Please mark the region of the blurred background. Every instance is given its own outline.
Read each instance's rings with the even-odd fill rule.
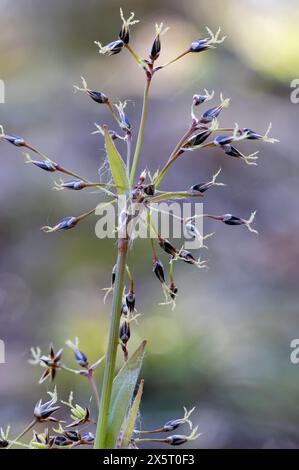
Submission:
[[[148,241],[137,241],[130,255],[130,263],[136,282],[137,307],[142,316],[132,335],[130,351],[146,336],[149,344],[143,371],[146,386],[141,412],[141,427],[157,427],[169,419],[181,417],[183,405],[196,408],[194,417],[203,435],[189,447],[208,448],[294,448],[299,446],[299,367],[290,362],[290,341],[299,336],[298,297],[299,266],[298,217],[298,167],[297,122],[299,106],[290,102],[291,81],[299,77],[298,4],[297,0],[200,0],[119,1],[113,0],[69,0],[45,2],[34,0],[0,0],[1,60],[0,77],[6,84],[6,104],[0,104],[0,122],[8,133],[20,135],[56,161],[94,180],[105,157],[102,137],[91,135],[95,122],[114,125],[107,110],[93,102],[83,93],[74,94],[72,86],[84,75],[91,89],[103,91],[115,100],[130,99],[127,110],[135,137],[141,109],[144,76],[126,51],[112,57],[99,56],[94,40],[106,43],[116,39],[120,27],[119,6],[123,7],[126,16],[133,10],[141,23],[132,29],[132,47],[143,57],[149,52],[154,35],[154,24],[162,21],[172,29],[163,37],[161,64],[187,48],[192,40],[205,35],[205,24],[215,31],[220,24],[228,39],[216,50],[188,56],[155,76],[140,166],[146,165],[153,171],[164,162],[188,125],[192,95],[207,89],[216,91],[216,104],[220,93],[231,98],[231,106],[221,114],[221,125],[232,127],[235,122],[263,133],[272,121],[272,135],[280,140],[280,144],[272,145],[252,141],[239,145],[247,153],[260,150],[259,166],[255,167],[224,155],[220,150],[185,155],[172,169],[163,183],[166,189],[183,189],[207,180],[221,166],[221,178],[228,186],[210,190],[204,204],[204,211],[217,214],[229,212],[246,217],[256,208],[258,237],[241,227],[231,227],[215,222],[205,222],[205,232],[216,232],[203,256],[209,259],[209,271],[199,271],[183,263],[175,265],[175,280],[180,290],[176,310],[161,306],[162,295],[159,283],[151,271],[151,253]],[[109,323],[110,298],[104,306],[101,288],[109,285],[116,254],[115,241],[97,239],[94,232],[96,218],[91,218],[72,231],[47,235],[38,230],[43,225],[52,224],[67,215],[77,215],[97,204],[103,197],[94,191],[81,193],[53,191],[55,177],[25,163],[21,152],[10,144],[0,142],[0,337],[6,344],[6,364],[0,364],[0,425],[13,424],[13,435],[31,421],[33,406],[53,386],[48,383],[37,385],[41,370],[28,364],[30,346],[39,345],[45,353],[51,340],[58,349],[69,339],[79,335],[81,348],[94,361],[104,353]],[[58,374],[57,383],[61,398],[66,399],[71,388],[80,404],[87,404],[91,393],[84,379],[66,372]],[[75,368],[71,351],[65,351],[64,361]],[[103,369],[99,367],[95,378],[100,384]],[[161,254],[165,266],[168,260]]]

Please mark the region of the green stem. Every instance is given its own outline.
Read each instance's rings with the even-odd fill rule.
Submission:
[[[106,358],[103,382],[101,396],[97,428],[94,447],[97,449],[103,449],[107,448],[106,441],[111,400],[112,388],[115,371],[116,358],[117,354],[117,349],[119,341],[119,334],[120,316],[125,275],[128,249],[128,240],[123,238],[118,240],[118,253],[116,269],[116,277],[113,291],[112,310],[112,314]]]
[[[33,428],[33,427],[37,422],[36,418],[16,437],[13,441],[12,440],[7,448],[8,449],[12,447],[10,446],[17,444],[17,440],[18,442],[29,430]]]
[[[134,181],[135,174],[137,166],[141,148],[143,137],[148,107],[148,99],[149,89],[151,81],[151,77],[147,76],[146,80],[146,84],[144,92],[143,103],[142,113],[139,130],[136,146],[133,160],[131,173],[130,180],[130,184],[133,185]]]
[[[156,188],[157,188],[160,183],[161,183],[167,172],[171,164],[179,157],[181,148],[183,145],[187,140],[193,133],[195,129],[195,127],[192,122],[192,124],[190,127],[178,143],[172,152],[167,162],[159,174],[157,178],[154,183]]]

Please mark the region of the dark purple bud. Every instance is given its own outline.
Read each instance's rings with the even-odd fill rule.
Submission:
[[[67,189],[80,190],[86,187],[86,183],[84,181],[80,180],[71,180],[73,181],[66,182],[62,184],[62,187]]]
[[[46,171],[53,172],[55,172],[57,169],[58,165],[55,163],[48,160],[42,161],[37,161],[31,160],[31,164],[32,163],[38,167]]]
[[[250,129],[246,128],[244,128],[241,130],[245,133],[247,133],[247,139],[254,140],[260,139],[264,137],[263,136]]]
[[[193,136],[188,140],[184,146],[187,147],[194,147],[200,145],[211,135],[211,131],[207,130],[204,130]]]
[[[62,435],[60,436],[55,436],[54,441],[54,445],[61,447],[71,445],[72,443],[73,442],[66,437]]]
[[[194,106],[198,106],[206,101],[207,97],[207,95],[203,95],[195,94],[193,97],[193,104]]]
[[[153,263],[153,271],[160,282],[163,284],[165,283],[165,277],[164,272],[163,265],[160,260],[156,259],[155,259]]]
[[[144,193],[149,196],[153,196],[155,193],[155,186],[152,184],[150,184],[146,186],[143,189]]]
[[[234,137],[232,136],[216,136],[213,142],[214,142],[215,145],[219,145],[221,146],[229,144],[234,141]]]
[[[199,39],[191,43],[190,52],[202,52],[212,47],[208,44],[208,39],[206,38],[202,38],[204,39]]]
[[[66,431],[64,434],[65,437],[69,439],[69,440],[73,442],[77,442],[81,440],[81,435],[76,431]]]
[[[177,419],[175,420],[171,420],[165,423],[163,427],[163,432],[171,432],[178,428],[180,426],[186,423],[186,420],[184,419]]]
[[[185,262],[189,264],[195,264],[196,262],[195,258],[193,256],[189,251],[185,250],[181,250],[179,254],[179,257]]]
[[[78,222],[78,220],[76,217],[70,216],[68,217],[66,217],[59,222],[56,226],[56,230],[67,230],[72,228],[75,227]]]
[[[119,136],[117,134],[114,130],[109,130],[109,134],[112,140],[116,140]]]
[[[122,343],[125,344],[129,341],[130,337],[130,325],[127,321],[123,322],[120,328],[119,335],[119,337]]]
[[[90,444],[94,442],[94,436],[92,432],[88,432],[84,434],[83,434],[81,439],[82,443]]]
[[[157,60],[160,54],[161,50],[161,46],[160,35],[157,35],[153,43],[150,54],[150,59],[153,61]]]
[[[87,90],[87,92],[91,99],[95,101],[97,103],[101,104],[106,103],[108,102],[108,98],[104,93],[95,91]]]
[[[162,249],[167,253],[174,257],[176,256],[177,252],[176,248],[172,245],[171,244],[168,240],[164,239],[159,239],[159,244]]]
[[[165,442],[169,444],[174,446],[178,446],[186,443],[189,440],[183,435],[172,435],[174,436],[170,436],[165,439]]]
[[[134,312],[135,308],[135,293],[132,291],[130,291],[126,296],[126,304],[130,312]]]
[[[203,193],[208,190],[211,186],[211,185],[210,181],[209,183],[204,183],[198,184],[191,186],[190,190],[193,191]]]
[[[128,311],[129,311],[126,303],[123,303],[122,306],[121,311],[121,315],[124,315],[126,317],[128,315]]]
[[[242,153],[237,149],[231,145],[229,144],[225,144],[227,145],[223,145],[223,149],[226,154],[231,156],[236,157],[238,158],[243,157]]]
[[[34,410],[34,416],[35,416],[37,420],[42,421],[50,420],[51,421],[58,421],[54,418],[52,418],[52,414],[56,412],[56,411],[60,409],[60,406],[53,406],[55,402],[52,400],[43,404],[42,405],[42,400],[39,400],[36,404]]]
[[[0,442],[0,448],[4,448],[8,447],[9,443],[9,441],[1,439]]]
[[[119,40],[114,41],[106,45],[105,47],[107,50],[109,55],[114,55],[120,53],[124,46],[125,45],[123,41],[119,39]]]
[[[231,214],[225,214],[222,218],[222,220],[225,224],[230,225],[242,225],[244,222],[240,218],[235,216]]]
[[[119,34],[119,38],[126,46],[129,42],[130,38],[130,34],[129,27],[125,24],[123,24],[121,30]]]
[[[13,135],[5,135],[4,138],[9,142],[16,146],[25,146],[26,144],[25,140],[22,137]]]
[[[212,121],[213,121],[213,119],[217,118],[221,111],[223,107],[224,106],[219,105],[208,110],[203,114],[200,120],[201,123],[206,124]]]
[[[81,351],[78,349],[73,349],[73,350],[75,357],[76,361],[80,366],[84,367],[88,367],[88,363],[89,364],[87,356]]]

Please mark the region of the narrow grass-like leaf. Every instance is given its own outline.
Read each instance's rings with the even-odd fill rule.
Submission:
[[[126,168],[124,163],[109,134],[107,126],[103,126],[104,132],[106,150],[112,176],[117,189],[118,194],[122,194],[127,191],[128,191],[129,187],[129,183],[126,171]]]
[[[108,424],[108,429],[106,439],[106,448],[115,448],[116,442],[129,408],[141,368],[146,345],[146,341],[143,341],[139,347],[120,370],[113,382],[112,395],[109,417]]]
[[[128,448],[130,444],[132,436],[134,431],[139,409],[143,391],[144,381],[143,378],[140,382],[137,394],[129,411],[128,415],[125,420],[123,428],[123,435],[121,443],[121,448]]]
[[[186,191],[183,191],[179,192],[166,192],[155,196],[150,199],[150,202],[157,202],[169,199],[180,199],[194,197],[203,197],[203,194],[199,193],[195,193]]]

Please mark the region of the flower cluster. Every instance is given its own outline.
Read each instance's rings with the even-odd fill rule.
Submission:
[[[34,409],[34,421],[19,437],[12,441],[8,437],[9,430],[1,432],[0,447],[9,447],[13,444],[23,445],[20,441],[21,437],[38,422],[60,422],[56,435],[51,436],[46,428],[43,433],[34,432],[29,448],[72,447],[95,443],[95,448],[104,445],[109,424],[108,416],[111,411],[111,397],[117,349],[120,345],[124,356],[123,375],[126,366],[134,355],[129,355],[128,346],[132,333],[132,323],[139,315],[136,311],[136,292],[132,272],[127,261],[128,247],[133,245],[135,227],[139,224],[144,224],[150,235],[149,240],[152,257],[152,271],[162,287],[163,304],[175,306],[179,290],[174,279],[174,262],[183,262],[191,267],[206,268],[206,262],[186,249],[185,238],[178,247],[171,241],[163,237],[153,220],[153,211],[163,212],[156,203],[174,200],[191,200],[195,198],[205,198],[212,188],[224,186],[218,179],[221,169],[206,181],[193,181],[189,188],[174,188],[171,192],[161,189],[162,182],[176,161],[185,157],[188,152],[198,152],[202,150],[217,149],[223,157],[231,157],[252,166],[257,164],[258,150],[248,155],[239,148],[243,141],[257,141],[261,143],[273,143],[277,140],[269,136],[271,123],[264,134],[235,123],[227,127],[220,126],[220,119],[231,100],[221,95],[214,105],[200,110],[215,98],[215,92],[204,89],[191,98],[191,114],[187,129],[161,168],[157,170],[150,168],[150,162],[146,162],[143,170],[136,176],[142,145],[148,109],[149,90],[153,77],[188,54],[194,54],[213,49],[224,41],[220,28],[214,33],[207,27],[207,35],[193,41],[187,48],[168,63],[156,65],[162,51],[162,38],[168,29],[162,24],[156,24],[153,41],[146,58],[140,57],[133,48],[131,42],[131,27],[139,22],[133,12],[126,20],[121,9],[122,24],[118,37],[106,45],[96,42],[100,54],[114,56],[126,50],[145,74],[145,85],[142,112],[134,150],[132,151],[135,134],[128,112],[128,100],[115,103],[106,91],[90,89],[84,77],[81,86],[75,85],[74,89],[87,95],[95,105],[108,109],[115,123],[116,130],[97,123],[94,133],[103,137],[112,178],[103,183],[98,177],[91,181],[51,159],[21,137],[5,133],[4,128],[0,126],[0,138],[23,150],[26,163],[53,174],[72,178],[67,180],[61,179],[55,182],[55,190],[87,191],[95,187],[105,198],[103,204],[115,204],[120,196],[126,196],[126,207],[121,213],[114,230],[118,238],[118,259],[112,270],[110,286],[106,289],[104,301],[109,293],[113,294],[112,318],[103,384],[101,400],[93,376],[97,366],[102,362],[103,357],[90,365],[87,355],[80,350],[78,340],[67,342],[80,369],[71,369],[62,362],[63,348],[55,352],[52,344],[48,355],[42,355],[39,348],[32,349],[32,364],[39,364],[45,369],[39,382],[55,379],[57,371],[67,371],[86,377],[92,386],[99,409],[98,430],[96,435],[77,429],[91,423],[90,409],[73,403],[73,395],[61,403],[71,410],[71,423],[64,426],[56,416],[62,405],[57,405],[56,389],[50,395],[52,399],[45,403],[39,400]],[[133,405],[130,396],[126,416],[129,421],[128,429],[132,431],[126,439],[133,447],[143,442],[158,442],[171,445],[179,445],[198,438],[197,427],[193,427],[190,416],[193,411],[185,411],[183,418],[172,420],[152,431],[133,431],[141,396],[137,395]],[[206,218],[223,223],[232,227],[243,226],[253,233],[258,231],[253,227],[256,211],[252,211],[248,219],[231,213],[217,214],[205,213],[179,219],[189,237],[203,241],[214,235],[200,233],[195,224],[196,218]],[[77,216],[68,215],[51,226],[43,226],[42,231],[49,233],[69,230],[76,227],[85,219],[95,213],[96,206]],[[190,435],[175,434],[164,438],[152,439],[138,436],[142,434],[169,433],[186,424],[190,427]],[[159,250],[168,256],[168,274],[160,258]],[[124,145],[124,151],[120,153],[114,144],[116,140]]]

